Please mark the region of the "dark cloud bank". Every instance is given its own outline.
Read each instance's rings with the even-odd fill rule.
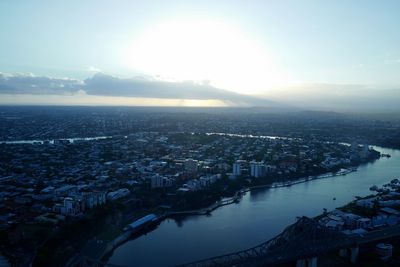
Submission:
[[[74,94],[75,93],[82,88],[82,82],[78,80],[70,79],[64,79],[44,77],[35,76],[30,74],[23,74],[9,75],[0,73],[0,93],[5,94],[30,94],[47,95],[51,94],[60,95]]]
[[[71,79],[60,79],[45,77],[39,77],[31,75],[10,75],[0,74],[0,93],[7,94],[64,95],[71,95],[83,90],[89,95],[131,97],[156,98],[175,99],[198,99],[203,100],[212,99],[216,99],[236,105],[265,106],[274,105],[274,102],[265,99],[244,95],[221,89],[216,88],[206,83],[200,84],[188,81],[186,82],[169,82],[152,79],[138,78],[122,79],[107,75],[99,73],[83,81]]]
[[[168,82],[155,79],[141,78],[122,79],[100,73],[96,74],[92,77],[85,80],[67,79],[34,76],[29,74],[10,75],[0,73],[0,94],[60,95],[73,95],[84,91],[87,95],[101,96],[137,97],[150,98],[179,99],[197,99],[202,100],[217,99],[234,106],[252,106],[289,109],[296,107],[303,109],[310,109],[340,111],[366,111],[385,112],[400,111],[400,89],[371,89],[358,85],[328,85],[320,84],[308,85],[303,88],[286,88],[280,96],[271,101],[264,97],[249,96],[213,87],[207,83],[202,84],[191,82]]]

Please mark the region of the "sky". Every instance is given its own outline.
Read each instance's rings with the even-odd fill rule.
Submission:
[[[87,93],[86,81],[96,79],[96,73],[104,73],[111,79],[126,80],[136,85],[144,79],[151,84],[185,84],[190,81],[196,90],[226,90],[227,97],[215,99],[215,94],[204,94],[197,100],[223,100],[223,105],[236,99],[231,93],[251,95],[274,100],[299,104],[298,97],[303,97],[305,104],[308,96],[318,94],[322,99],[330,96],[335,89],[335,96],[370,96],[383,95],[390,99],[400,85],[400,1],[342,0],[328,1],[324,0],[228,1],[118,1],[84,0],[77,1],[13,0],[1,0],[0,6],[0,92],[4,94],[2,103],[26,102],[38,95],[66,95],[65,91],[40,90],[44,77],[57,80],[49,80],[47,86],[65,81],[76,83],[68,94],[77,94],[80,98]],[[146,94],[127,93],[128,89],[120,90],[115,87],[97,92],[91,87],[90,94],[103,97],[106,90],[111,103],[118,100],[110,97],[139,97],[173,99],[182,99],[179,95],[158,96],[156,91]],[[23,79],[28,78],[30,85],[13,84],[16,78]],[[65,82],[56,86],[64,88]]]

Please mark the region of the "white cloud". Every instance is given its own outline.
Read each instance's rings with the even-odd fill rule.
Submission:
[[[98,68],[94,66],[90,66],[86,69],[90,72],[93,72],[98,73],[96,72],[100,72],[102,71]]]

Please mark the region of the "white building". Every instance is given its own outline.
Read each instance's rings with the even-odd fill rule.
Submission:
[[[250,162],[250,175],[253,177],[257,177],[255,178],[261,177],[265,175],[265,168],[266,170],[265,164],[261,163],[263,162],[257,162],[254,161]]]
[[[242,171],[242,168],[241,163],[237,162],[233,163],[233,176],[240,176]]]
[[[217,175],[212,175],[200,177],[200,179],[199,179],[201,187],[207,187],[214,183],[219,179],[221,178],[221,175],[219,174],[215,174]]]

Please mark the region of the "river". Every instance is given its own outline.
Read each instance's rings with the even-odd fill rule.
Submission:
[[[7,140],[0,141],[0,144],[43,144],[46,142],[51,143],[49,144],[54,144],[56,140],[67,140],[72,143],[78,141],[87,141],[100,140],[112,138],[112,136],[96,136],[94,137],[86,137],[66,138],[53,139],[39,140],[21,140],[5,141]]]
[[[295,222],[296,216],[315,216],[323,212],[323,208],[330,210],[343,205],[354,199],[354,196],[365,196],[372,193],[369,189],[372,185],[382,185],[394,178],[400,178],[400,150],[395,150],[375,147],[379,152],[391,154],[392,158],[382,158],[374,162],[360,166],[357,172],[353,172],[344,176],[338,176],[330,178],[310,181],[288,187],[269,189],[260,189],[246,193],[239,203],[222,207],[212,212],[211,216],[190,216],[178,221],[174,219],[168,219],[164,221],[153,231],[125,243],[116,249],[108,260],[109,263],[130,266],[169,266],[193,261],[249,248],[272,238],[278,234],[287,226]]]

